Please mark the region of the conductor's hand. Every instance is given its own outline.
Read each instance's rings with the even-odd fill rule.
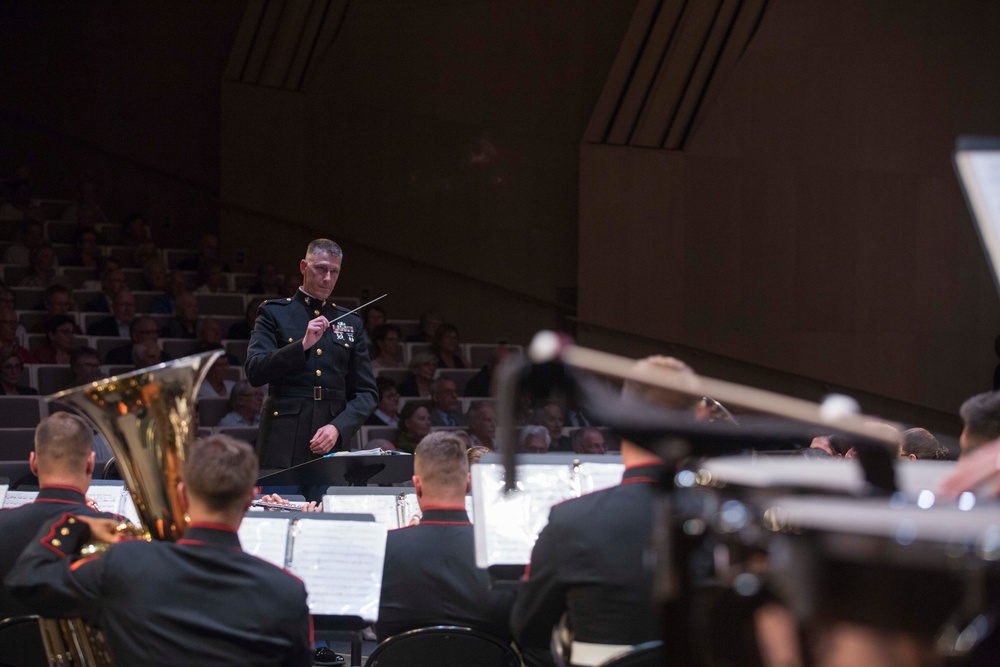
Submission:
[[[119,522],[113,519],[90,517],[82,515],[75,515],[75,518],[87,524],[90,529],[91,539],[95,541],[113,544],[122,540],[125,535],[117,530]]]
[[[335,446],[339,437],[339,430],[330,423],[317,430],[310,442],[310,451],[316,454],[324,455],[330,452]]]
[[[965,491],[970,491],[978,488],[986,494],[994,496],[1000,496],[1000,439],[979,446],[969,453],[963,455],[957,467],[940,484],[940,493],[947,497],[955,497]]]
[[[320,316],[308,322],[305,335],[302,340],[303,349],[309,349],[319,340],[325,331],[330,325],[329,321],[324,316]]]

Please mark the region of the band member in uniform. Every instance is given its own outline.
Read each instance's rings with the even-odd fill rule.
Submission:
[[[312,664],[312,631],[303,582],[289,573],[241,550],[237,530],[253,497],[258,461],[247,444],[221,434],[193,443],[177,487],[191,521],[182,539],[176,542],[124,540],[113,530],[118,522],[67,513],[37,534],[37,539],[28,546],[6,580],[11,592],[33,612],[52,618],[83,617],[101,626],[116,665],[305,665]],[[74,558],[80,547],[93,540],[113,543],[104,555]]]
[[[95,507],[86,505],[85,494],[90,485],[95,463],[92,431],[82,419],[65,412],[58,412],[40,421],[35,432],[35,447],[29,458],[30,469],[39,479],[40,491],[34,502],[17,508],[0,510],[0,580],[8,573],[25,547],[30,543],[41,527],[64,513],[111,517],[115,515],[100,513]],[[12,598],[5,587],[0,592],[0,618],[28,614],[27,610]]]
[[[372,373],[360,318],[352,314],[330,323],[348,311],[335,305],[330,297],[340,273],[343,256],[341,248],[330,239],[318,239],[310,243],[300,265],[303,282],[294,297],[273,299],[262,304],[251,336],[245,368],[248,379],[255,387],[270,383],[269,395],[263,406],[258,443],[262,466],[284,468],[306,462],[333,450],[347,448],[352,437],[373,411],[378,401],[378,393]]]

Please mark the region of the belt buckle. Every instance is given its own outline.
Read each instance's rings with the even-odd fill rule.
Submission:
[[[319,386],[314,386],[313,397],[314,401],[319,401],[323,399],[323,387]]]

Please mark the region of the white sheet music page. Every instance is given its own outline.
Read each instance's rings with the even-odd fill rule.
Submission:
[[[2,484],[0,487],[0,507],[4,506],[5,497],[9,489],[9,484]]]
[[[571,467],[566,465],[518,465],[516,491],[504,493],[504,470],[502,464],[479,464],[473,466],[473,505],[475,513],[476,561],[478,567],[485,568],[494,565],[512,565],[527,564],[530,560],[530,554],[539,533],[547,523],[550,506],[576,495]]]
[[[38,491],[30,491],[8,490],[4,498],[3,505],[3,509],[12,509],[23,505],[33,503],[38,494]]]
[[[142,527],[142,523],[137,511],[135,504],[130,492],[126,488],[122,501],[122,506],[120,514],[137,526]]]
[[[123,494],[127,493],[125,492],[124,482],[119,484],[95,485],[91,485],[85,495],[96,503],[98,511],[122,515]]]
[[[620,485],[624,471],[624,465],[620,463],[608,463],[582,462],[578,467],[578,473],[580,477],[580,485],[581,495]]]
[[[323,510],[327,513],[346,513],[373,514],[376,522],[384,524],[390,528],[400,528],[397,510],[398,495],[346,495],[331,494],[323,496]]]
[[[995,279],[1000,286],[1000,150],[994,150],[970,148],[959,150],[956,154],[956,161],[968,200],[993,269]]]
[[[267,516],[263,517],[253,516],[244,518],[238,531],[239,538],[243,551],[267,561],[281,568],[285,568],[286,564],[289,528],[291,524],[291,519],[287,517],[279,517]]]
[[[303,581],[307,590],[310,613],[316,615],[341,615],[358,616],[371,623],[377,620],[387,531],[387,525],[379,522],[322,520],[299,518],[292,529],[292,554],[289,570]]]

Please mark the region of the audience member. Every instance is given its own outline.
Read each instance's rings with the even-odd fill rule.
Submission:
[[[431,383],[431,400],[432,404],[431,415],[431,423],[435,426],[465,426],[467,422],[463,414],[454,381],[448,378],[438,378]]]
[[[177,263],[177,268],[186,271],[197,271],[214,263],[218,263],[223,272],[229,272],[230,268],[223,260],[221,255],[219,239],[215,234],[207,233],[202,236],[199,242],[198,254],[184,259]]]
[[[550,435],[551,445],[551,451],[572,451],[572,446],[569,437],[562,434],[562,430],[564,426],[563,413],[560,404],[554,401],[547,401],[534,410],[532,423],[546,427]]]
[[[491,350],[487,364],[482,367],[478,373],[469,379],[465,386],[464,393],[465,397],[488,397],[492,395],[492,382],[496,370],[511,353],[514,349],[504,345],[498,345]]]
[[[45,242],[33,248],[30,254],[31,273],[23,278],[19,283],[19,287],[37,287],[46,288],[57,279],[56,270],[57,259],[51,243]]]
[[[91,181],[82,183],[79,199],[63,211],[62,222],[71,222],[79,228],[93,228],[98,224],[108,223],[108,219],[103,210],[97,202],[95,184]]]
[[[176,542],[121,539],[114,531],[117,522],[84,517],[64,518],[40,533],[39,540],[28,546],[6,580],[13,594],[33,612],[49,617],[82,617],[94,619],[103,631],[115,665],[311,665],[312,633],[304,583],[287,572],[241,550],[237,530],[253,497],[259,463],[248,444],[220,434],[196,441],[188,451],[177,487],[183,508],[191,519],[183,538]],[[76,560],[79,546],[94,540],[118,543],[99,558]]]
[[[150,312],[157,314],[175,314],[176,310],[176,300],[182,295],[186,293],[186,283],[184,274],[178,270],[173,270],[168,274],[166,287],[164,293],[155,298],[150,307]]]
[[[574,665],[598,665],[631,646],[663,638],[662,622],[654,606],[650,553],[657,480],[665,473],[662,459],[626,440],[620,446],[625,470],[621,485],[555,504],[534,546],[529,565],[510,618],[514,637],[527,656],[547,655],[554,629],[566,614],[565,624],[574,631],[569,662]],[[625,397],[656,402],[657,394],[629,381],[625,388]],[[639,364],[668,368],[669,358],[655,356]]]
[[[37,389],[21,383],[23,378],[24,361],[18,351],[8,351],[0,353],[0,395],[10,396],[27,395],[38,395]]]
[[[167,287],[167,271],[162,261],[159,258],[153,257],[145,260],[142,265],[142,284],[144,290],[164,294]]]
[[[232,324],[227,333],[227,339],[249,340],[258,316],[260,307],[266,300],[261,297],[255,297],[248,303],[245,313],[245,321]]]
[[[903,443],[900,453],[900,458],[915,460],[949,460],[953,458],[947,448],[943,446],[933,434],[924,428],[912,428],[902,432]]]
[[[230,360],[226,354],[221,354],[214,362],[207,372],[205,378],[198,391],[197,398],[228,398],[236,382],[228,378],[230,367]]]
[[[105,262],[105,268],[101,275],[101,287],[103,294],[97,296],[90,300],[84,305],[83,310],[87,312],[112,312],[113,302],[116,295],[126,288],[126,282],[125,275],[116,262],[112,264]]]
[[[160,350],[159,329],[154,319],[148,316],[141,316],[133,319],[130,328],[130,343],[114,348],[108,352],[104,361],[108,364],[123,365],[134,363],[133,354],[133,346],[140,343]],[[161,350],[157,363],[171,360],[172,356]]]
[[[3,264],[29,265],[32,251],[45,242],[43,225],[41,221],[30,219],[22,221],[19,231],[13,243],[8,246],[3,256]]]
[[[44,364],[69,364],[72,351],[74,347],[76,326],[74,320],[66,315],[55,315],[48,318],[45,323],[47,343],[34,351],[36,362]]]
[[[401,346],[402,332],[398,327],[392,324],[384,324],[377,327],[371,334],[372,343],[370,350],[372,357],[372,366],[373,372],[382,369],[394,369],[402,367],[401,358]]]
[[[97,350],[90,347],[83,346],[74,349],[71,353],[70,360],[70,367],[74,377],[72,383],[63,389],[83,385],[86,381],[84,378],[94,373],[99,373],[100,369],[100,362]]]
[[[518,440],[518,452],[529,454],[543,454],[549,451],[551,443],[551,437],[549,431],[544,426],[538,425],[527,425],[522,428]]]
[[[429,433],[431,428],[430,407],[428,402],[412,400],[404,404],[398,415],[399,431],[395,445],[398,450],[409,453],[413,453],[418,443]]]
[[[379,401],[374,411],[366,420],[365,425],[388,426],[398,427],[399,423],[398,411],[400,400],[400,396],[396,384],[392,379],[382,376],[377,376],[376,381],[379,397]]]
[[[467,451],[467,455],[470,466],[479,462],[484,455],[491,453],[491,449],[485,446],[472,446]]]
[[[17,353],[23,363],[38,363],[33,354],[19,343],[17,336],[18,329],[21,326],[15,310],[8,307],[0,307],[0,354]]]
[[[471,402],[467,415],[467,419],[472,447],[482,446],[492,450],[496,449],[495,443],[497,423],[495,409],[492,402],[481,400]]]
[[[32,187],[30,181],[25,179],[18,179],[11,185],[10,200],[0,204],[0,220],[32,220],[40,223],[33,215],[33,210],[36,205],[32,195]],[[17,262],[8,262],[6,256],[3,262],[25,264],[27,261]]]
[[[407,337],[405,342],[409,343],[413,342],[418,343],[432,344],[434,339],[435,332],[442,322],[440,315],[432,312],[424,312],[419,319],[419,331]]]
[[[365,310],[362,318],[364,329],[364,333],[369,349],[372,349],[376,329],[386,324],[386,314],[384,310],[376,305],[372,305]],[[400,343],[402,340],[402,335],[400,330]]]
[[[432,351],[436,357],[438,368],[463,369],[467,367],[462,355],[458,331],[454,325],[444,323],[437,328],[431,345]]]
[[[262,387],[254,387],[244,380],[234,384],[230,392],[230,411],[222,417],[218,425],[220,427],[255,427],[259,425],[260,415],[263,403],[264,393]]]
[[[162,363],[162,353],[157,345],[150,343],[138,343],[133,345],[132,350],[132,363],[135,369],[147,368]]]
[[[87,336],[101,336],[129,338],[131,326],[136,314],[136,306],[135,297],[129,289],[123,288],[114,296],[112,304],[112,314],[108,317],[93,322],[87,328]]]
[[[1000,437],[1000,391],[992,391],[975,395],[964,402],[960,409],[960,414],[963,420],[963,430],[960,437],[960,444],[962,457],[987,442]]]
[[[127,215],[122,226],[122,241],[124,245],[133,246],[137,246],[152,243],[152,235],[144,215],[140,213],[134,212]]]
[[[458,625],[489,633],[506,642],[510,639],[508,617],[513,600],[513,589],[492,585],[487,571],[476,567],[473,530],[465,508],[465,500],[469,487],[469,465],[465,445],[450,432],[437,432],[423,438],[415,450],[413,484],[422,515],[418,525],[389,532],[386,545],[378,620],[375,627],[379,641],[412,629],[440,625]]]
[[[256,294],[270,296],[278,296],[281,292],[281,278],[274,264],[270,263],[265,263],[258,266],[256,281],[250,285],[247,291],[248,294]]]
[[[71,289],[60,283],[53,283],[46,288],[43,299],[43,306],[49,318],[57,316],[66,316],[76,308],[76,304],[73,300]],[[32,329],[31,333],[46,333],[47,319],[39,322]],[[74,328],[74,333],[79,334],[83,333],[75,321],[71,318]]]
[[[411,377],[399,384],[398,390],[402,396],[409,397],[429,398],[436,370],[436,359],[430,352],[420,352],[413,355],[409,364],[409,369],[412,373]]]
[[[29,467],[39,481],[39,492],[34,502],[0,512],[0,532],[3,536],[0,546],[0,582],[7,575],[23,550],[35,537],[42,526],[64,513],[114,517],[100,514],[86,502],[85,495],[90,486],[95,463],[91,429],[82,419],[67,412],[57,412],[41,420],[35,430],[34,450],[29,454]],[[0,585],[0,619],[29,614],[28,610],[11,596],[6,587]]]
[[[176,298],[174,317],[161,329],[161,335],[165,338],[196,338],[196,329],[199,316],[199,308],[196,295],[186,292]]]
[[[598,429],[594,427],[584,427],[573,432],[571,439],[573,451],[579,454],[598,455],[606,454],[607,450],[604,434]]]
[[[16,297],[13,291],[7,286],[0,284],[0,309],[15,309],[16,305]]]
[[[88,267],[96,270],[99,266],[101,255],[101,250],[98,235],[95,229],[91,228],[83,228],[78,231],[75,243],[75,254],[70,257],[63,262],[64,266],[79,267]]]
[[[222,269],[222,264],[217,260],[206,260],[201,265],[198,271],[197,277],[198,285],[194,291],[196,294],[211,293],[217,293],[227,291],[226,276]]]

